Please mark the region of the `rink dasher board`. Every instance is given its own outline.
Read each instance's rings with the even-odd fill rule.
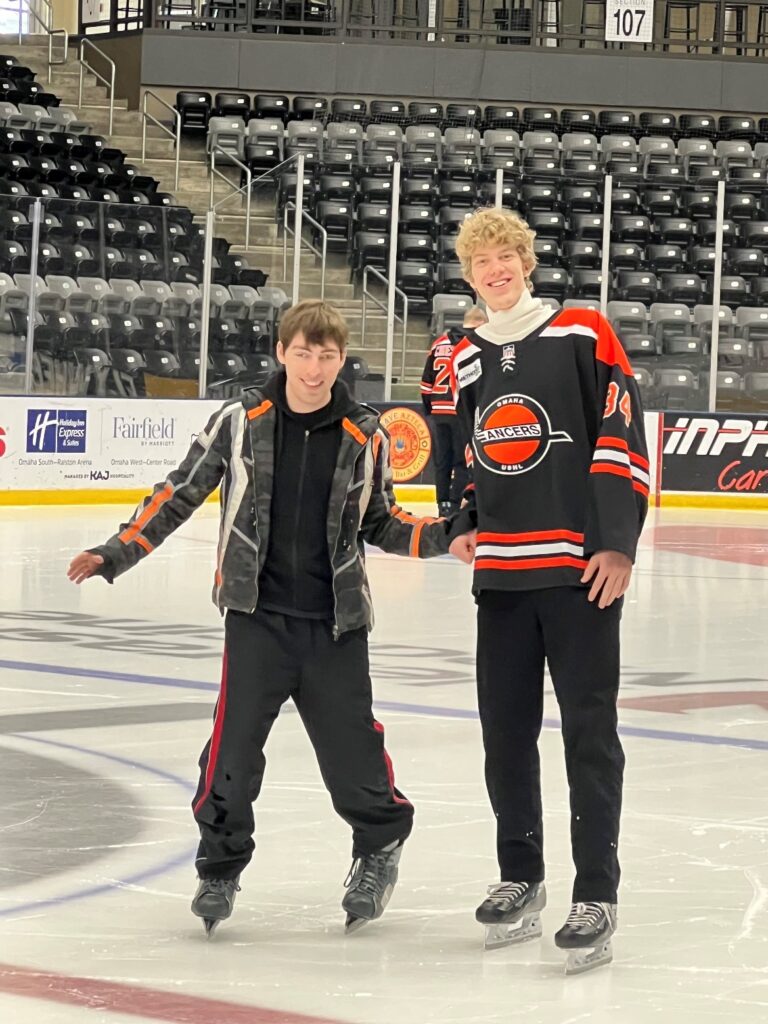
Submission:
[[[4,398],[0,404],[0,504],[92,504],[136,502],[180,463],[197,433],[222,403],[216,400],[99,399],[35,396]],[[750,491],[724,490],[718,486],[719,475],[670,467],[674,461],[663,449],[671,427],[682,414],[645,412],[645,425],[649,451],[651,498],[658,505],[768,507],[768,474]],[[398,501],[434,502],[431,473],[423,473],[411,483],[395,483]],[[752,421],[756,432],[762,426],[759,415],[700,414],[718,420],[721,429],[730,429],[729,419]],[[404,408],[420,414],[419,403],[398,403]],[[703,461],[694,445],[688,459]],[[768,469],[768,459],[760,448],[759,455]]]

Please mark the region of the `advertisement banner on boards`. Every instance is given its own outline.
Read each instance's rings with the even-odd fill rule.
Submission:
[[[149,400],[118,401],[106,399],[71,399],[46,396],[33,396],[25,398],[8,397],[0,400],[0,486],[4,490],[60,490],[148,488],[166,476],[184,457],[194,436],[204,427],[210,415],[222,403],[196,400],[169,402]]]
[[[0,489],[5,491],[126,490],[149,489],[182,461],[193,439],[222,403],[212,400],[133,400],[33,397],[0,398]],[[434,484],[434,445],[428,421],[419,402],[376,402],[383,424],[392,438],[391,457],[395,485],[429,485]],[[645,413],[651,470],[651,490],[655,490],[657,419],[661,414]]]
[[[768,494],[768,417],[722,413],[711,413],[696,415],[677,413],[663,413],[661,469],[663,492],[690,492],[724,494]]]

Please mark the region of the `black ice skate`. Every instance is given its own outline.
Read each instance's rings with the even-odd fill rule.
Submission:
[[[395,841],[377,852],[355,859],[344,883],[348,890],[342,901],[342,907],[347,913],[345,929],[348,933],[357,930],[370,921],[379,918],[388,904],[398,877],[398,866],[402,849],[402,841]]]
[[[569,955],[566,964],[566,974],[577,974],[611,962],[613,958],[611,938],[617,927],[617,904],[601,902],[572,903],[570,913],[564,925],[555,935],[555,943],[559,948],[568,950]]]
[[[489,950],[538,938],[542,933],[540,913],[546,905],[546,892],[544,883],[503,882],[488,887],[488,896],[475,912],[476,920],[486,926],[485,949]]]
[[[191,905],[192,912],[197,916],[203,919],[206,935],[210,938],[218,924],[231,916],[236,894],[239,890],[239,876],[234,879],[201,879],[196,893]]]

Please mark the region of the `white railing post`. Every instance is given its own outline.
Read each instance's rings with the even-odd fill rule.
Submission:
[[[30,257],[30,290],[27,314],[28,321],[27,326],[25,366],[25,394],[32,394],[35,323],[36,305],[37,300],[36,285],[38,266],[40,231],[42,215],[42,204],[39,198],[34,201],[32,209],[32,231]]]
[[[387,312],[386,321],[385,382],[384,401],[391,401],[392,387],[393,362],[396,283],[396,273],[399,215],[401,163],[397,161],[393,164],[392,185],[392,198],[388,268]]]
[[[603,316],[607,316],[607,306],[609,299],[609,284],[611,279],[610,260],[610,250],[612,203],[613,175],[607,174],[604,180],[603,215],[602,246],[601,273],[600,310]]]
[[[305,158],[302,152],[297,159],[297,181],[295,201],[294,224],[293,280],[292,285],[292,301],[294,305],[299,302],[300,282],[300,264],[303,217],[304,175]]]
[[[205,398],[207,387],[207,366],[209,346],[210,322],[211,289],[213,270],[212,264],[213,258],[213,239],[215,227],[215,216],[212,209],[205,214],[205,229],[203,263],[202,302],[202,312],[200,342],[200,366],[198,395],[200,399]]]
[[[713,314],[711,340],[708,406],[709,411],[716,411],[717,375],[719,340],[720,308],[723,252],[725,182],[722,178],[717,185],[715,260],[712,294],[712,306]]]
[[[502,208],[503,202],[504,174],[502,168],[497,168],[495,178],[495,197],[494,204],[496,208]]]

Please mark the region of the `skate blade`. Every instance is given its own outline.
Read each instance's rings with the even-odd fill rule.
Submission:
[[[370,923],[370,919],[358,917],[348,914],[346,919],[345,928],[345,934],[351,934],[361,929],[361,928]]]
[[[543,931],[539,914],[523,918],[519,923],[507,924],[487,925],[484,944],[484,949],[487,951],[521,943],[541,937]]]
[[[566,976],[581,974],[612,962],[613,958],[612,947],[610,941],[605,941],[597,946],[570,951],[566,963],[565,972]]]
[[[215,931],[220,923],[220,919],[215,919],[205,918],[203,922],[206,934],[206,939],[212,939]]]

